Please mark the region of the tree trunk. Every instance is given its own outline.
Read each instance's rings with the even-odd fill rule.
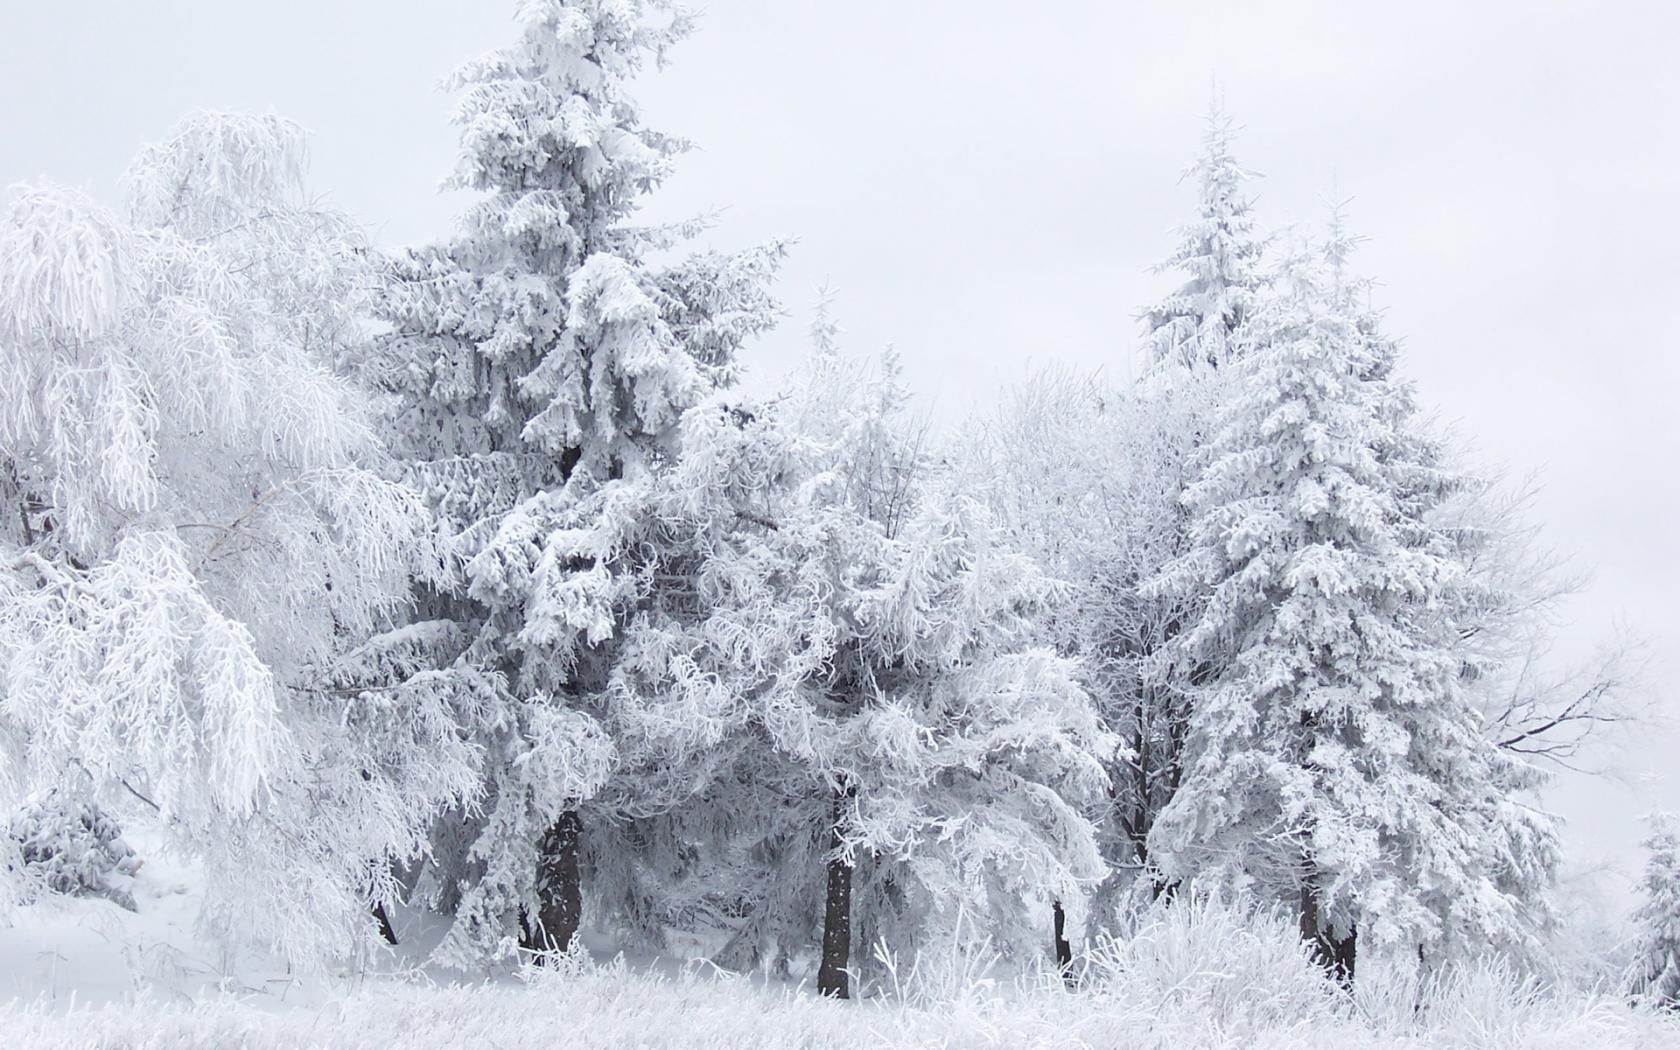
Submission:
[[[372,909],[372,913],[378,924],[380,933],[385,942],[392,946],[398,945],[399,941],[382,902],[374,902]]]
[[[835,795],[830,833],[830,857],[827,863],[827,877],[822,952],[818,976],[819,995],[844,999],[849,998],[849,976],[848,971],[852,924],[851,905],[853,865],[841,856],[842,839],[841,825],[849,799],[855,794],[855,789],[848,787]]]
[[[1056,899],[1053,903],[1053,935],[1055,956],[1058,969],[1065,983],[1072,985],[1074,979],[1072,964],[1073,957],[1070,943],[1065,934],[1066,914],[1060,901]]]
[[[563,952],[569,949],[581,921],[581,894],[579,860],[581,818],[575,809],[562,814],[544,834],[539,844],[537,887],[539,909],[534,922],[529,914],[525,915],[522,947],[537,952]]]
[[[1309,881],[1303,883],[1300,893],[1300,933],[1309,946],[1313,960],[1325,970],[1329,976],[1344,988],[1351,991],[1354,984],[1357,930],[1351,930],[1344,936],[1337,936],[1327,918],[1323,915],[1315,886]]]
[[[1149,876],[1151,885],[1151,903],[1164,901],[1169,904],[1175,902],[1178,894],[1179,884],[1176,880],[1168,880],[1156,872],[1151,872]]]
[[[1334,939],[1334,962],[1336,973],[1345,989],[1351,992],[1354,988],[1357,951],[1357,929],[1350,929],[1346,936]]]

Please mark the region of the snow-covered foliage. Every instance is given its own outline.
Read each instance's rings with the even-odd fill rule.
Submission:
[[[1146,355],[1151,364],[1195,367],[1224,365],[1245,353],[1244,327],[1254,315],[1266,280],[1262,260],[1267,240],[1259,232],[1244,185],[1255,176],[1240,166],[1232,152],[1236,126],[1218,104],[1209,111],[1202,155],[1183,175],[1198,185],[1198,211],[1195,220],[1178,228],[1179,245],[1156,272],[1183,274],[1184,283],[1143,313]]]
[[[1124,743],[1107,761],[1111,790],[1098,820],[1110,874],[1099,897],[1098,922],[1113,922],[1118,893],[1139,892],[1150,898],[1170,889],[1170,881],[1151,864],[1149,838],[1155,820],[1178,790],[1193,683],[1211,673],[1211,658],[1188,664],[1166,658],[1178,635],[1201,615],[1205,587],[1149,592],[1143,585],[1185,552],[1190,525],[1179,495],[1194,479],[1212,420],[1230,384],[1229,367],[1250,343],[1248,326],[1267,288],[1260,262],[1265,244],[1242,189],[1251,176],[1232,157],[1233,123],[1216,107],[1210,112],[1202,155],[1186,174],[1198,186],[1197,218],[1179,230],[1180,244],[1156,272],[1181,275],[1183,283],[1144,315],[1144,351],[1152,367],[1142,382],[1125,387],[1053,372],[1039,373],[1014,390],[1002,411],[971,424],[956,449],[969,489],[984,493],[1012,539],[1069,587],[1039,624],[1043,637],[1076,660],[1102,717]]]
[[[302,133],[284,120],[212,114],[194,117],[138,159],[127,176],[131,207],[120,215],[71,190],[35,185],[16,193],[0,227],[0,500],[9,508],[0,525],[0,789],[15,794],[40,786],[149,801],[181,847],[206,855],[217,874],[206,914],[216,925],[280,945],[301,962],[350,946],[359,936],[388,857],[414,853],[427,812],[467,788],[446,717],[413,695],[377,700],[336,689],[339,660],[389,623],[407,601],[411,577],[436,572],[419,500],[391,480],[366,397],[332,370],[356,338],[371,282],[362,243],[343,217],[312,207],[302,192]]]
[[[572,535],[566,556],[598,565],[600,580],[638,578],[647,600],[624,634],[624,658],[609,685],[625,776],[598,800],[624,829],[609,860],[618,886],[655,877],[639,894],[643,902],[679,902],[736,933],[723,958],[783,970],[817,940],[830,861],[857,869],[855,938],[911,951],[954,935],[960,911],[1014,952],[1045,942],[1052,899],[1076,906],[1103,871],[1082,807],[1104,787],[1100,756],[1113,750],[1067,660],[1032,644],[1034,623],[1060,592],[1029,559],[1010,548],[980,505],[935,475],[907,418],[892,358],[872,370],[823,347],[784,394],[761,405],[722,396],[692,410],[683,420],[681,460],[653,485],[654,522],[629,536],[598,524]],[[636,483],[626,480],[603,488],[597,506],[579,508],[583,523],[616,523],[608,507]]]
[[[1104,723],[1117,734],[1115,749],[1104,758],[1110,784],[1098,821],[1110,874],[1095,919],[1105,925],[1113,920],[1114,895],[1133,889],[1151,897],[1165,887],[1150,866],[1148,831],[1177,788],[1193,671],[1163,658],[1174,638],[1199,615],[1204,594],[1194,589],[1163,594],[1146,593],[1144,585],[1187,549],[1188,519],[1179,499],[1194,476],[1201,436],[1219,400],[1220,374],[1205,370],[1155,377],[1150,383],[1122,389],[1070,373],[1040,372],[1017,386],[1001,411],[973,422],[963,436],[960,472],[965,489],[985,493],[993,514],[1012,540],[1066,585],[1038,625],[1045,639],[1078,661],[1079,672]]]
[[[29,799],[8,821],[6,833],[17,846],[25,879],[36,880],[52,893],[106,898],[129,910],[136,910],[132,895],[120,884],[120,877],[134,874],[142,862],[123,837],[119,823],[91,800],[73,798],[59,791],[50,791]]]
[[[767,288],[782,251],[778,244],[737,254],[700,253],[661,263],[699,227],[639,228],[629,224],[643,197],[666,177],[683,143],[643,127],[627,89],[633,77],[687,32],[688,15],[666,0],[539,0],[519,5],[517,42],[463,66],[455,76],[462,158],[452,183],[478,195],[453,239],[397,257],[382,310],[394,330],[359,368],[401,401],[391,429],[433,510],[457,574],[422,600],[421,616],[449,624],[431,658],[477,697],[463,730],[484,752],[484,802],[447,816],[435,837],[437,860],[421,887],[457,917],[442,954],[459,962],[509,954],[517,941],[564,946],[576,925],[580,805],[606,788],[618,767],[638,764],[642,747],[665,747],[680,764],[684,747],[705,747],[703,735],[666,732],[657,745],[635,735],[636,711],[613,712],[645,658],[619,644],[619,632],[631,619],[653,617],[645,576],[613,563],[613,539],[661,533],[646,498],[652,476],[669,467],[682,414],[733,377],[735,352],[776,316]],[[659,719],[677,720],[721,690],[702,675],[661,667]]]
[[[1456,610],[1476,584],[1449,537],[1430,523],[1429,512],[1458,484],[1414,420],[1411,390],[1395,371],[1395,345],[1381,336],[1344,264],[1350,242],[1336,229],[1323,252],[1296,254],[1285,266],[1286,291],[1267,299],[1236,393],[1224,410],[1202,475],[1185,496],[1194,514],[1192,549],[1150,585],[1161,594],[1211,585],[1209,606],[1176,646],[1182,662],[1220,658],[1216,673],[1194,697],[1185,782],[1154,829],[1154,857],[1177,878],[1222,879],[1271,899],[1301,904],[1303,933],[1343,952],[1356,933],[1365,944],[1429,960],[1528,941],[1555,859],[1555,829],[1516,794],[1536,782],[1536,774],[1490,740],[1469,697]]]
[[[1645,870],[1641,885],[1642,899],[1635,917],[1637,941],[1632,976],[1633,992],[1654,1004],[1680,1010],[1680,832],[1673,817],[1665,813],[1650,817],[1651,832],[1644,844],[1647,853]]]
[[[1179,494],[1194,481],[1216,412],[1231,386],[1230,368],[1251,344],[1249,325],[1268,289],[1261,262],[1266,243],[1243,188],[1253,176],[1233,158],[1233,121],[1216,105],[1208,115],[1202,154],[1185,175],[1197,184],[1197,217],[1177,231],[1181,242],[1156,272],[1178,274],[1184,282],[1144,315],[1144,352],[1152,368],[1142,381],[1125,388],[1064,373],[1042,372],[1015,388],[1002,411],[972,423],[957,446],[968,486],[985,494],[1012,539],[1070,588],[1039,626],[1060,651],[1075,657],[1100,714],[1126,745],[1109,759],[1110,792],[1099,822],[1110,873],[1099,901],[1099,922],[1115,920],[1116,894],[1129,890],[1152,897],[1170,889],[1170,881],[1150,863],[1149,833],[1179,787],[1193,684],[1211,674],[1215,653],[1191,664],[1168,657],[1179,634],[1201,616],[1206,588],[1146,589],[1144,585],[1186,552],[1190,521]]]

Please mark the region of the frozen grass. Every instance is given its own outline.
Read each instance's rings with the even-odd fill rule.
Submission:
[[[283,1008],[264,998],[165,1003],[146,999],[82,1009],[49,1004],[0,1008],[0,1042],[7,1047],[122,1047],[137,1050],[402,1047],[406,1050],[665,1048],[740,1050],[1005,1047],[1023,1048],[1334,1050],[1408,1048],[1635,1050],[1680,1049],[1680,1019],[1637,1010],[1612,997],[1556,991],[1491,965],[1430,983],[1372,980],[1351,1000],[1329,985],[1307,964],[1286,921],[1207,903],[1179,908],[1093,954],[1076,991],[1045,972],[1000,978],[983,942],[904,964],[888,956],[873,997],[850,1003],[820,1001],[806,989],[772,986],[702,968],[663,977],[613,964],[527,972],[525,984],[437,985],[390,979],[375,980],[324,1004]]]

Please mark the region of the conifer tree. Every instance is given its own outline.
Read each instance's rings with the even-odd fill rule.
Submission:
[[[1216,660],[1217,673],[1194,696],[1185,783],[1154,829],[1155,856],[1177,878],[1233,883],[1298,907],[1303,935],[1326,967],[1351,982],[1357,943],[1435,957],[1471,946],[1522,945],[1532,931],[1526,913],[1555,864],[1555,829],[1522,805],[1519,792],[1536,784],[1537,774],[1490,741],[1468,696],[1455,610],[1475,582],[1428,514],[1458,483],[1415,422],[1410,388],[1395,374],[1395,344],[1381,338],[1344,263],[1350,244],[1337,227],[1324,251],[1288,260],[1284,288],[1266,303],[1235,397],[1226,405],[1202,475],[1185,497],[1193,513],[1192,548],[1152,585],[1161,592],[1211,586],[1206,610],[1177,646],[1180,661]]]
[[[1110,762],[1111,802],[1102,822],[1106,855],[1113,870],[1104,888],[1100,919],[1107,921],[1110,899],[1119,892],[1145,889],[1152,900],[1173,888],[1152,860],[1149,843],[1152,825],[1179,788],[1192,685],[1212,673],[1211,657],[1188,665],[1168,657],[1178,634],[1199,616],[1207,594],[1198,588],[1148,594],[1143,585],[1182,552],[1190,522],[1176,495],[1194,479],[1215,410],[1230,387],[1229,367],[1249,345],[1248,327],[1267,282],[1261,266],[1266,240],[1259,231],[1244,186],[1255,177],[1233,157],[1234,122],[1216,102],[1209,110],[1202,154],[1184,174],[1198,187],[1196,218],[1178,229],[1180,244],[1155,272],[1182,274],[1183,283],[1143,315],[1145,355],[1151,367],[1141,383],[1126,391],[1061,390],[1056,406],[1021,403],[1005,428],[1042,427],[1056,431],[994,456],[988,467],[1014,483],[986,490],[1018,501],[1007,517],[1016,533],[1054,572],[1075,583],[1075,598],[1057,615],[1052,629],[1062,650],[1077,655],[1105,722],[1125,738],[1128,752]],[[1023,513],[1020,500],[1039,505]]]
[[[457,917],[443,954],[456,958],[507,954],[517,937],[528,949],[566,949],[580,921],[585,829],[581,807],[606,786],[621,759],[609,724],[617,633],[642,598],[639,576],[614,582],[605,568],[563,554],[552,537],[575,526],[577,510],[604,486],[642,480],[673,461],[678,421],[686,410],[733,377],[735,351],[775,317],[766,287],[781,252],[779,245],[735,255],[700,253],[657,264],[699,228],[638,228],[630,222],[644,195],[663,181],[685,144],[644,127],[627,90],[631,78],[689,31],[689,17],[667,0],[539,0],[520,4],[518,42],[464,66],[455,76],[462,155],[453,185],[478,194],[454,239],[397,258],[386,313],[395,331],[365,368],[404,401],[396,430],[450,545],[459,575],[425,598],[423,615],[450,625],[457,647],[437,650],[431,658],[494,683],[467,731],[486,754],[484,807],[454,814],[440,827],[427,889]],[[614,488],[608,511],[623,528],[649,513],[633,485]]]
[[[1253,317],[1264,281],[1262,263],[1265,241],[1258,231],[1244,186],[1255,176],[1238,164],[1232,150],[1236,126],[1217,103],[1209,109],[1201,157],[1183,174],[1198,187],[1198,211],[1195,220],[1178,228],[1180,244],[1155,272],[1183,274],[1184,282],[1159,303],[1143,312],[1146,354],[1151,365],[1173,364],[1184,367],[1223,366],[1243,352],[1242,327]]]
[[[1680,1009],[1680,839],[1673,818],[1665,813],[1649,817],[1651,833],[1644,843],[1647,854],[1645,870],[1641,885],[1643,899],[1635,915],[1637,939],[1632,981],[1634,994],[1654,1003],[1672,1009]]]

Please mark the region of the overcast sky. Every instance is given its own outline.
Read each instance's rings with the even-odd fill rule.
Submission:
[[[853,350],[894,343],[938,420],[955,421],[1039,361],[1131,372],[1137,309],[1164,286],[1148,273],[1193,203],[1176,174],[1193,158],[1214,81],[1241,123],[1240,158],[1261,173],[1259,210],[1265,223],[1318,222],[1330,197],[1352,197],[1351,224],[1370,238],[1358,260],[1374,277],[1425,403],[1473,437],[1487,460],[1543,474],[1545,538],[1595,574],[1560,633],[1560,651],[1587,652],[1619,617],[1652,642],[1652,686],[1664,691],[1679,667],[1680,361],[1673,317],[1680,298],[1679,4],[1646,2],[1135,3],[1100,0],[712,0],[699,32],[641,92],[648,123],[699,143],[654,207],[661,218],[727,207],[712,239],[726,247],[786,234],[800,239],[781,286],[791,320],[747,359],[759,375],[774,375],[798,352],[816,285],[832,284]],[[126,159],[196,105],[278,112],[313,130],[313,184],[391,243],[422,241],[445,230],[462,201],[437,194],[455,151],[439,80],[459,60],[510,40],[512,0],[292,0],[278,5],[205,0],[0,0],[0,183],[47,176],[110,196]],[[1638,814],[1658,802],[1680,808],[1680,746],[1673,735],[1647,734],[1622,762],[1627,785],[1570,781],[1552,794],[1576,857],[1632,861]]]

